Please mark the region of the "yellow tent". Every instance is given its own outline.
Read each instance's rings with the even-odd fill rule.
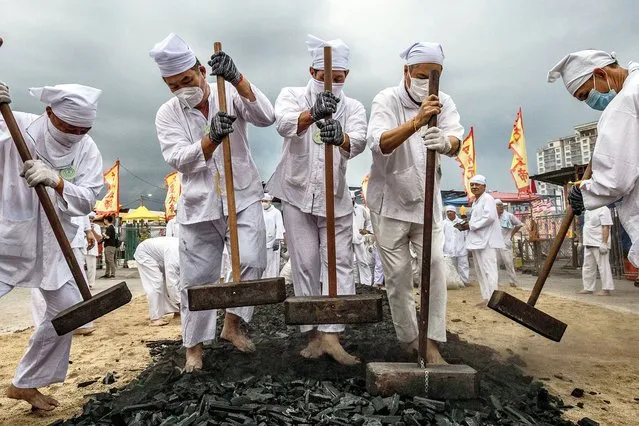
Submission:
[[[146,207],[142,205],[136,209],[131,210],[127,213],[120,215],[121,220],[126,221],[140,220],[159,221],[163,221],[165,218],[163,213],[159,212],[149,211]]]

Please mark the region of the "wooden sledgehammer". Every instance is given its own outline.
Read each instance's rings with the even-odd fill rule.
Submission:
[[[541,272],[538,277],[527,302],[522,301],[505,292],[497,290],[492,295],[488,305],[492,309],[545,337],[556,342],[560,341],[567,327],[566,324],[536,308],[535,305],[539,297],[572,222],[574,217],[574,212],[569,204],[550,251],[547,256]],[[589,163],[581,180],[589,179],[591,175],[591,163]]]
[[[125,282],[120,283],[96,295],[92,296],[83,275],[51,200],[44,185],[40,184],[34,187],[37,195],[74,278],[84,301],[72,306],[58,314],[52,321],[53,326],[59,336],[64,335],[124,305],[130,301],[132,296]],[[0,111],[2,115],[21,158],[25,162],[32,159],[31,155],[9,105],[3,102],[0,106]]]
[[[425,178],[423,233],[422,250],[422,276],[419,327],[419,347],[417,363],[399,363],[377,362],[367,364],[366,375],[366,384],[368,392],[374,395],[390,396],[396,393],[407,396],[424,396],[434,399],[473,399],[478,396],[479,384],[476,370],[467,365],[437,364],[427,365],[426,358],[427,337],[429,317],[431,255],[432,251],[432,237],[436,166],[437,158],[435,150],[427,150]],[[439,94],[439,72],[433,69],[429,76],[429,94]],[[437,126],[437,116],[433,115],[429,120],[428,127]]]
[[[196,311],[280,303],[286,299],[285,280],[281,277],[245,281],[241,282],[241,272],[237,220],[230,141],[229,136],[225,136],[222,142],[228,215],[228,223],[230,238],[230,250],[232,269],[233,282],[220,284],[214,283],[193,287],[188,289],[189,310]],[[219,108],[220,112],[227,112],[225,84],[224,77],[217,75],[217,85]],[[222,47],[220,42],[214,42],[214,53],[220,52]]]

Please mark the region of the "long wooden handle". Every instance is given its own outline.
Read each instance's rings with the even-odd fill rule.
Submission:
[[[531,306],[535,306],[536,303],[544,286],[545,282],[551,271],[552,267],[570,227],[574,217],[574,212],[571,206],[569,204],[565,215],[562,221],[560,227],[540,273],[537,279],[527,303]],[[584,180],[591,178],[592,166],[592,162],[589,163],[581,179]]]
[[[333,150],[334,152],[334,146],[329,144],[325,144],[325,193],[326,215],[327,250],[328,272],[329,297],[337,297],[337,292],[336,254],[335,241],[335,223],[334,200]],[[332,93],[332,48],[329,46],[324,46],[324,90]]]
[[[81,269],[79,265],[59,219],[57,215],[53,204],[43,184],[39,184],[34,187],[37,195],[64,256],[82,296],[85,301],[91,299],[91,294]],[[30,152],[24,140],[11,109],[9,104],[4,103],[0,105],[0,111],[7,126],[21,158],[25,162],[32,159]]]
[[[419,348],[419,365],[426,365],[426,350],[429,316],[430,285],[433,220],[435,188],[436,160],[436,151],[427,149],[426,158],[425,186],[424,201],[423,230],[422,253],[422,265],[420,309]],[[439,95],[439,81],[440,73],[434,69],[429,76],[429,94]],[[437,126],[437,115],[432,115],[428,123],[429,128]]]
[[[228,214],[228,224],[230,237],[232,274],[233,282],[239,282],[241,278],[240,261],[236,206],[234,188],[231,149],[229,135],[223,137],[222,143],[224,166],[226,193]],[[216,75],[219,107],[219,111],[227,113],[225,83],[224,76]],[[217,53],[222,50],[222,46],[221,42],[214,42],[214,52]]]

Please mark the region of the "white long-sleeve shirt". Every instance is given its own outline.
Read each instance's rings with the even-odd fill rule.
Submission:
[[[464,221],[460,218],[456,217],[452,221],[447,218],[445,218],[443,222],[444,244],[444,255],[450,257],[458,257],[467,256],[466,242],[466,238],[468,231],[461,231],[453,226]]]
[[[272,195],[295,206],[305,213],[326,217],[324,166],[325,147],[319,138],[319,128],[314,124],[298,136],[297,127],[300,114],[309,110],[314,104],[315,100],[310,83],[305,87],[289,87],[282,90],[275,104],[275,114],[278,133],[284,138],[282,157],[267,187],[267,191]],[[363,105],[358,101],[342,94],[337,111],[333,117],[341,123],[344,134],[348,134],[350,141],[350,153],[338,148],[334,148],[333,163],[335,217],[342,217],[352,213],[352,206],[346,179],[347,161],[363,152],[366,146],[366,114]]]
[[[180,274],[179,263],[179,239],[175,237],[156,237],[149,238],[141,242],[137,247],[134,254],[135,261],[140,264],[146,264],[149,266],[157,266],[161,268],[166,278],[167,285],[179,288],[179,278]]]
[[[39,287],[46,290],[56,290],[73,278],[54,235],[33,188],[29,188],[24,178],[20,177],[23,168],[23,164],[4,121],[0,117],[0,282],[13,286],[34,288]],[[96,197],[103,185],[102,157],[92,138],[87,134],[78,144],[76,152],[72,159],[72,166],[75,171],[75,178],[65,181],[62,196],[49,187],[47,191],[53,203],[69,241],[73,239],[79,226],[70,220],[75,216],[87,216],[93,208]],[[40,116],[26,113],[14,112],[15,118],[33,157],[48,162],[52,161],[45,157],[46,150],[44,141],[46,129],[46,115]]]
[[[353,236],[352,240],[353,244],[363,244],[365,241],[364,235],[361,235],[360,230],[364,229],[370,233],[373,233],[372,224],[370,219],[370,215],[366,208],[356,203],[353,207]]]
[[[263,215],[265,223],[266,235],[266,248],[272,248],[275,241],[278,240],[283,240],[285,231],[284,227],[281,213],[278,209],[271,205],[267,210],[263,210]]]
[[[496,209],[496,204],[494,199],[489,193],[485,192],[473,202],[471,216],[469,222],[470,229],[467,238],[467,249],[472,250],[488,248],[505,248],[504,240],[502,236],[500,223]]]
[[[182,192],[178,205],[177,222],[181,224],[190,224],[219,219],[228,214],[226,196],[223,151],[220,145],[209,160],[205,160],[201,145],[201,141],[212,118],[219,110],[216,86],[209,84],[210,89],[209,104],[209,117],[204,117],[199,110],[182,106],[177,98],[173,97],[160,107],[156,116],[156,128],[164,160],[181,174],[182,182]],[[226,83],[227,110],[228,114],[238,116],[233,125],[234,131],[230,136],[236,205],[237,212],[262,199],[263,193],[259,173],[250,153],[248,141],[248,123],[261,127],[266,127],[274,123],[273,107],[267,97],[252,84],[251,88],[257,100],[252,102],[242,97],[230,83]]]
[[[367,137],[372,154],[373,162],[370,172],[367,193],[367,204],[371,212],[397,220],[421,224],[423,220],[425,175],[426,167],[426,149],[419,132],[415,133],[389,154],[381,153],[380,142],[382,134],[403,124],[417,115],[419,107],[410,100],[402,83],[402,85],[385,89],[374,97],[369,123]],[[453,136],[462,141],[464,129],[460,123],[460,118],[452,98],[443,92],[439,92],[439,99],[443,105],[438,118],[438,126],[446,136]],[[434,216],[434,226],[441,226],[443,218],[440,188],[441,170],[438,166],[435,185]],[[439,153],[437,159],[439,165]]]
[[[502,235],[503,241],[504,239],[505,248],[512,249],[512,232],[515,227],[520,227],[524,225],[516,216],[509,212],[504,210],[501,216],[498,216],[500,223]]]
[[[603,111],[597,126],[598,135],[592,157],[592,178],[583,182],[581,187],[585,208],[589,210],[608,205],[624,197],[618,209],[620,221],[632,241],[632,246],[627,257],[635,266],[639,268],[639,63],[632,62],[629,67],[629,74],[624,83],[623,88]]]
[[[166,229],[165,236],[168,237],[174,237],[179,238],[179,225],[177,222],[175,217],[174,217],[168,221],[166,225]]]

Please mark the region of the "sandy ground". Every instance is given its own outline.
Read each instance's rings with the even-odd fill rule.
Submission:
[[[598,421],[603,425],[636,425],[639,412],[639,383],[639,315],[616,311],[556,296],[541,296],[538,306],[546,312],[568,323],[569,327],[561,343],[555,343],[538,336],[488,309],[479,309],[473,306],[479,301],[479,288],[449,291],[449,330],[466,340],[493,347],[501,356],[503,361],[515,363],[526,373],[544,381],[552,392],[563,399],[566,404],[584,403],[584,409],[576,408],[567,411],[566,418],[576,421],[586,416]],[[0,425],[46,425],[57,419],[71,417],[79,412],[88,395],[124,386],[140,373],[151,361],[145,341],[179,338],[179,320],[166,327],[148,327],[145,297],[138,297],[127,306],[96,321],[97,330],[93,335],[74,338],[68,378],[65,383],[52,386],[46,391],[60,400],[62,406],[53,413],[43,416],[32,414],[26,404],[0,397]],[[0,383],[8,384],[29,337],[30,330],[0,335],[0,355],[5,362],[0,367]],[[104,385],[101,381],[105,374],[115,371],[119,379],[112,385]],[[575,387],[584,388],[586,395],[580,399],[569,396]],[[95,379],[99,381],[84,388],[77,388],[79,383]],[[512,292],[519,297],[527,295],[525,291],[516,289]]]

